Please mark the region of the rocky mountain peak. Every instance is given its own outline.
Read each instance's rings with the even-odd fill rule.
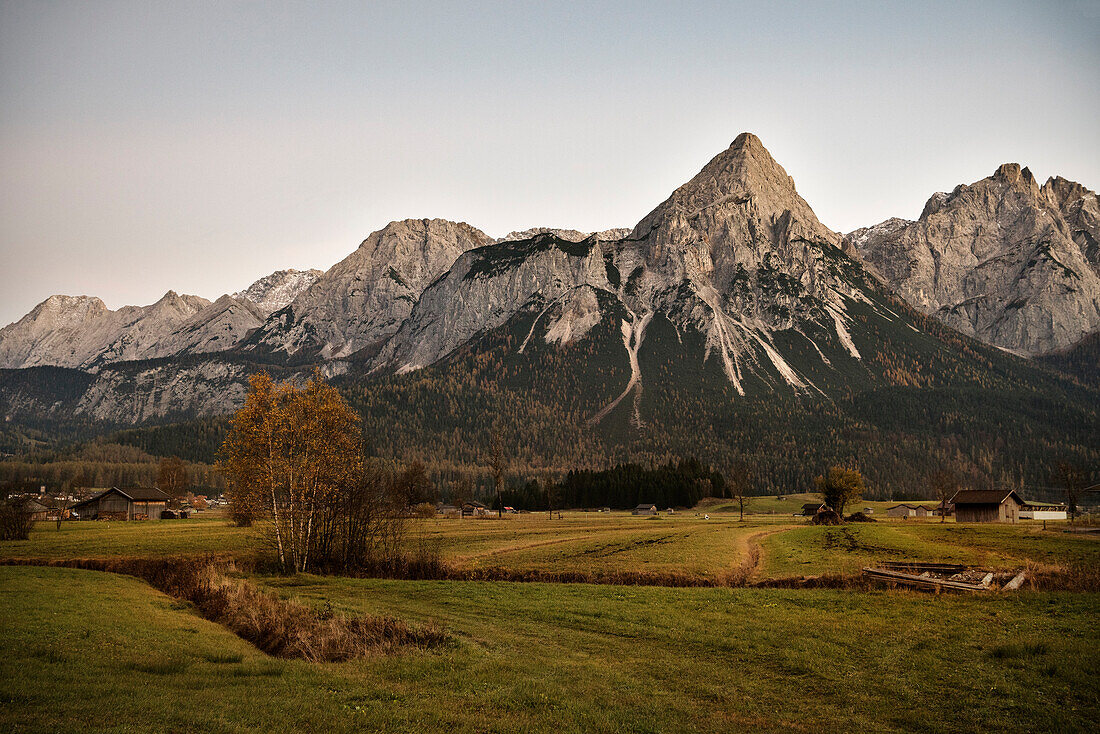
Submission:
[[[476,228],[464,222],[458,222],[437,218],[409,219],[391,221],[380,230],[373,233],[360,244],[360,249],[368,253],[375,259],[386,258],[400,250],[405,254],[408,245],[416,243],[427,253],[446,249],[451,242],[467,242],[476,246],[489,243],[493,240]]]
[[[49,297],[35,307],[23,320],[33,317],[37,318],[44,314],[67,314],[96,312],[109,310],[101,299],[85,295],[75,296],[57,294]]]
[[[1038,199],[1041,195],[1040,187],[1029,168],[1021,166],[1017,163],[1005,163],[998,167],[991,178],[991,182],[1007,184],[1024,195]],[[974,185],[979,186],[982,182]]]
[[[495,243],[527,240],[541,234],[552,234],[561,239],[572,242],[580,242],[592,236],[601,241],[612,241],[622,239],[630,234],[630,228],[615,228],[588,233],[572,229],[568,229],[545,227],[534,227],[519,231],[513,231],[495,240]]]
[[[275,314],[250,342],[250,348],[280,351],[292,354],[314,352],[325,358],[344,357],[365,349],[375,350],[400,327],[427,286],[446,271],[462,253],[492,243],[492,239],[480,230],[466,223],[439,219],[408,219],[391,222],[365,239],[357,249],[322,275],[284,310]]]
[[[1095,193],[1078,183],[1059,176],[1054,176],[1049,178],[1043,186],[1042,191],[1051,203],[1059,209],[1063,209],[1072,203],[1084,197],[1089,196],[1095,197]]]
[[[757,136],[747,132],[737,136],[729,148],[715,156],[699,173],[675,192],[636,226],[630,237],[637,239],[647,237],[653,230],[672,219],[705,217],[726,218],[742,218],[746,216],[774,225],[784,222],[790,237],[822,240],[835,245],[840,245],[840,237],[821,224],[807,203],[798,194],[793,180],[774,159]]]
[[[404,324],[373,361],[374,368],[407,372],[431,365],[484,332],[499,328],[515,318],[531,318],[518,346],[520,353],[539,342],[561,346],[581,340],[599,326],[621,336],[632,375],[622,394],[593,417],[597,422],[630,393],[638,397],[642,378],[639,351],[651,324],[659,323],[703,347],[700,357],[722,371],[736,390],[744,394],[752,380],[779,380],[798,390],[811,390],[811,380],[788,361],[772,335],[794,329],[821,349],[838,351],[846,359],[862,359],[849,334],[849,305],[867,300],[863,289],[871,282],[857,265],[835,249],[840,237],[823,226],[796,190],[792,181],[755,136],[744,133],[641,221],[627,237],[607,241],[591,236],[579,242],[556,232],[536,232],[527,240],[501,242],[462,255],[448,273],[428,287]],[[821,350],[821,364],[829,364]]]
[[[898,220],[849,233],[846,239],[875,274],[914,306],[966,334],[1011,351],[1032,355],[1067,347],[1100,325],[1100,210],[1085,188],[1064,179],[1051,179],[1041,189],[1029,169],[1016,163],[1005,163],[988,178],[957,187],[949,194],[933,194],[918,221],[900,225]]]
[[[141,318],[146,318],[150,316],[161,314],[172,314],[166,318],[176,320],[184,320],[210,305],[210,301],[199,296],[184,294],[180,294],[173,290],[169,290],[158,300],[150,306],[140,308]],[[122,311],[132,307],[125,307]]]
[[[323,274],[320,270],[312,269],[305,271],[287,269],[277,271],[254,282],[246,289],[233,294],[233,298],[246,300],[254,304],[263,312],[268,315],[287,306],[299,295],[309,287]]]

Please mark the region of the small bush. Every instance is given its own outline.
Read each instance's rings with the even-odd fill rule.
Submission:
[[[830,509],[829,509],[818,512],[818,513],[814,515],[812,522],[815,525],[838,525],[842,524],[841,516],[836,512]]]
[[[8,499],[0,502],[0,540],[27,540],[33,525],[33,513],[28,510],[28,501],[24,499]]]
[[[426,502],[415,505],[412,509],[412,513],[413,517],[425,519],[430,519],[435,517],[437,513],[434,505]]]
[[[876,520],[866,515],[862,512],[857,512],[850,515],[846,518],[846,521],[851,522],[876,522]]]

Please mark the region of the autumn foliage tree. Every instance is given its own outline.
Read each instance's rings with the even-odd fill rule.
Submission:
[[[859,471],[841,466],[832,466],[825,475],[819,476],[815,479],[816,488],[822,495],[824,502],[842,518],[844,509],[849,502],[857,501],[861,498],[865,488],[862,475]]]
[[[1058,464],[1054,479],[1063,489],[1066,501],[1068,516],[1072,525],[1078,513],[1078,502],[1081,489],[1084,484],[1083,475],[1079,467],[1072,463],[1063,461]]]
[[[495,502],[498,513],[498,517],[502,517],[502,492],[505,472],[507,465],[501,432],[499,426],[494,426],[490,436],[489,466],[493,479],[495,493],[496,497]]]
[[[326,530],[340,525],[325,518],[363,478],[360,450],[361,435],[359,418],[334,388],[326,384],[317,372],[302,388],[286,383],[278,386],[267,373],[253,374],[245,404],[232,418],[230,431],[223,445],[220,465],[229,480],[229,494],[235,516],[252,518],[261,513],[271,521],[272,539],[280,566],[285,570],[306,571],[316,559],[312,551],[333,545],[333,539],[324,537]]]
[[[948,504],[953,496],[957,493],[959,486],[959,482],[954,473],[947,469],[940,469],[933,475],[932,482],[932,487],[936,497],[940,502],[940,509],[941,523],[946,521]]]
[[[187,464],[177,456],[169,456],[161,459],[158,465],[157,478],[157,487],[174,498],[182,497],[190,487],[190,473]]]
[[[739,513],[739,520],[743,521],[745,505],[752,500],[749,494],[752,484],[752,478],[751,471],[745,463],[738,461],[731,465],[725,479],[725,488],[729,497],[738,503]]]

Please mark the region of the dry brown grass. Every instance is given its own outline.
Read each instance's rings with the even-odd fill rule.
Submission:
[[[1027,588],[1044,591],[1055,590],[1090,592],[1100,591],[1100,568],[1086,565],[1056,565],[1039,563],[1028,561],[1025,568],[1027,574],[1026,583]]]

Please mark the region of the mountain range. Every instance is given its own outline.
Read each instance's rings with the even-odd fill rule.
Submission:
[[[262,368],[290,380],[322,368],[360,409],[380,448],[393,453],[423,452],[473,461],[493,419],[512,425],[516,448],[529,466],[654,455],[727,446],[764,462],[767,451],[802,451],[822,438],[790,446],[810,429],[870,432],[914,411],[907,435],[930,435],[951,410],[974,411],[1001,395],[1001,404],[979,428],[1014,436],[1030,419],[1033,446],[1054,441],[1080,456],[1096,453],[1086,436],[1060,425],[1068,414],[1094,426],[1099,402],[1095,389],[1049,368],[1081,362],[1064,356],[1078,344],[1092,345],[1100,325],[1100,218],[1096,193],[1058,177],[1039,187],[1028,169],[1007,163],[986,179],[931,197],[918,221],[894,219],[844,235],[825,227],[757,137],[745,132],[632,228],[591,233],[541,227],[494,239],[469,224],[436,219],[393,221],[326,272],[281,271],[215,303],[170,292],[153,306],[109,310],[95,298],[53,296],[0,334],[0,408],[8,423],[92,422],[104,428],[224,414],[240,403],[248,374]],[[842,451],[878,455],[889,449],[847,437]],[[921,416],[915,401],[943,402],[943,411]],[[769,482],[782,483],[785,469],[772,462]],[[977,446],[968,444],[966,464],[978,465]],[[947,436],[976,420],[968,414]]]

